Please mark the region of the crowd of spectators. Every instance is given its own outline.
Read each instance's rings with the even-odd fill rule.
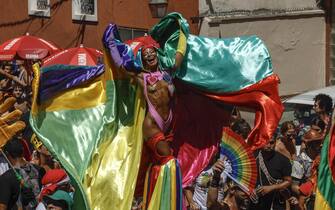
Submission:
[[[229,169],[229,164],[221,158],[217,157],[208,166],[195,180],[194,184],[184,189],[184,193],[190,210],[238,210],[242,209],[259,210],[313,210],[316,190],[318,170],[318,166],[320,162],[320,154],[323,141],[329,131],[331,123],[331,116],[333,108],[333,102],[330,96],[323,94],[318,94],[314,99],[314,104],[313,109],[315,113],[311,118],[310,123],[302,122],[302,116],[297,115],[295,120],[281,123],[278,127],[277,131],[269,142],[262,148],[254,152],[257,164],[258,172],[257,185],[255,190],[251,193],[245,192],[239,184],[228,178],[224,175],[223,171]],[[247,122],[239,114],[234,113],[234,121],[231,125],[231,129],[245,139],[246,139],[251,129]]]
[[[33,133],[29,125],[29,116],[31,107],[32,89],[31,91],[32,72],[29,68],[30,63],[27,64],[26,61],[17,60],[15,61],[0,63],[0,142],[5,143],[1,150],[0,157],[0,210],[24,209],[25,210],[36,209],[40,210],[47,209],[60,210],[71,209],[74,189],[70,183],[70,179],[66,172],[52,156],[47,149],[42,143]]]

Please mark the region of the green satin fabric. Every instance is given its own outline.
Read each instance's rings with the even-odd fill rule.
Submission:
[[[189,35],[188,30],[188,26],[185,20],[177,13],[172,13],[162,19],[160,23],[155,26],[150,32],[152,37],[160,43],[162,50],[159,51],[160,63],[163,68],[171,68],[174,63],[174,58],[178,42],[179,30],[183,31],[187,38],[187,51],[180,69],[177,70],[176,77],[193,86],[202,90],[213,93],[226,93],[235,92],[247,87],[258,82],[273,73],[271,59],[268,51],[263,41],[258,36],[246,36],[220,39],[216,38],[212,38]]]
[[[187,39],[188,49],[185,60],[182,65],[176,76],[186,82],[202,90],[217,93],[225,93],[238,91],[251,85],[256,83],[266,77],[272,74],[272,65],[270,56],[263,42],[256,36],[237,37],[228,39],[218,39],[195,36],[191,35]]]
[[[90,161],[90,155],[95,146],[96,142],[94,140],[99,134],[99,128],[102,124],[102,116],[105,105],[101,105],[97,107],[80,110],[62,111],[44,112],[40,112],[35,116],[31,118],[31,124],[34,129],[39,135],[40,138],[52,154],[54,154],[73,179],[76,186],[75,201],[75,209],[85,209],[89,206],[85,196],[85,191],[82,187],[81,181],[85,175],[85,171]]]
[[[142,93],[137,89],[135,97],[135,91],[127,92],[120,92],[124,97],[117,96],[116,105],[113,109],[116,117],[114,122],[104,124],[103,131],[99,137],[100,141],[98,146],[92,155],[92,160],[86,171],[86,175],[83,184],[86,190],[86,194],[90,203],[92,209],[101,210],[105,210],[130,209],[132,203],[137,177],[138,170],[140,163],[143,140],[142,133],[142,125],[145,114],[145,102],[142,97]],[[105,108],[112,110],[111,106]],[[129,83],[125,88],[130,87]]]
[[[85,174],[85,171],[88,165],[90,155],[97,142],[91,140],[96,139],[103,124],[103,116],[105,108],[105,105],[101,105],[96,107],[80,110],[61,111],[45,112],[41,112],[33,118],[33,122],[37,125],[39,134],[43,134],[43,136],[39,135],[44,144],[50,149],[52,153],[56,154],[62,163],[66,163],[69,170],[73,172],[74,176],[80,180],[82,180]],[[53,138],[57,136],[57,139]]]
[[[99,128],[102,124],[102,116],[105,105],[101,105],[97,107],[80,110],[62,111],[44,112],[40,112],[36,115],[31,117],[31,124],[34,130],[42,141],[43,143],[49,150],[60,162],[69,173],[76,186],[75,201],[75,209],[88,209],[89,205],[85,195],[85,189],[83,188],[81,183],[85,174],[85,171],[89,163],[91,154],[97,142],[95,140],[99,133]]]
[[[173,67],[175,63],[175,55],[177,51],[178,44],[180,32],[180,29],[186,37],[186,39],[189,35],[189,26],[186,20],[178,13],[171,13],[166,16],[157,24],[152,28],[149,32],[153,39],[155,39],[160,45],[158,52],[159,62],[162,69],[168,69]]]
[[[136,182],[137,173],[140,161],[142,146],[142,135],[138,132],[142,130],[142,123],[145,113],[145,103],[140,98],[137,87],[129,84],[129,79],[123,79],[119,80],[110,80],[106,81],[106,95],[107,101],[103,104],[100,103],[100,98],[98,94],[90,99],[96,102],[97,106],[85,108],[87,104],[76,104],[77,109],[44,111],[40,107],[38,112],[31,115],[30,122],[34,131],[46,146],[52,154],[54,154],[68,172],[75,182],[77,193],[75,193],[75,210],[92,209],[130,209]],[[75,103],[81,99],[85,93],[79,95],[75,95],[70,99]]]

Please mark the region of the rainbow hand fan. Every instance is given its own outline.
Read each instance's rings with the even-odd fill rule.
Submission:
[[[245,192],[250,193],[255,189],[258,173],[257,169],[256,160],[249,146],[245,143],[244,139],[230,129],[228,128],[224,128],[220,145],[220,156],[226,156],[227,160],[231,165],[231,171],[229,172],[225,171],[228,177],[229,177],[239,185]]]

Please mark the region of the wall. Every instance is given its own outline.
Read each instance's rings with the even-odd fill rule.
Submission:
[[[98,22],[82,24],[79,22],[73,22],[71,18],[71,8],[72,2],[69,0],[51,0],[51,18],[44,18],[28,16],[28,4],[26,0],[0,0],[0,44],[11,38],[23,35],[28,32],[32,35],[38,36],[51,41],[63,48],[66,48],[78,46],[81,42],[86,46],[101,49],[101,37],[107,24],[112,21],[121,26],[148,29],[152,27],[160,19],[152,19],[147,0],[98,0]],[[182,3],[177,0],[169,0],[168,12],[177,11],[181,13],[187,18],[198,16],[198,2],[191,0],[184,0]],[[197,33],[197,25],[191,24],[191,32]]]
[[[246,10],[269,9],[284,9],[305,8],[312,8],[316,7],[316,0],[247,0],[249,1],[241,0],[199,0],[199,13],[202,14],[218,13],[219,12],[237,10]]]
[[[200,0],[199,5],[199,10],[201,14],[208,13],[202,21],[200,29],[200,35],[215,37],[228,37],[246,35],[258,35],[266,44],[272,57],[274,72],[279,75],[281,80],[280,91],[280,95],[290,95],[326,86],[325,85],[326,78],[325,55],[325,22],[323,12],[317,9],[314,1],[310,0],[283,1],[255,0],[249,1],[246,7],[243,0],[222,0],[220,1]],[[248,9],[248,15],[236,13],[236,14],[229,13],[229,17],[224,15],[228,7],[233,11],[239,9]],[[209,16],[210,11],[209,4],[205,2],[211,2],[216,11]],[[298,10],[287,15],[284,11]],[[277,17],[270,10],[280,13]],[[253,11],[256,16],[250,15]],[[298,5],[301,8],[293,8]],[[310,8],[305,11],[306,8]]]

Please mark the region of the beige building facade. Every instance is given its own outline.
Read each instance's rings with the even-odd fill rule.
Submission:
[[[320,2],[313,0],[250,0],[246,1],[242,0],[199,0],[199,34],[204,36],[215,37],[228,37],[248,35],[256,35],[263,39],[269,49],[272,59],[274,72],[279,75],[281,80],[280,91],[281,96],[296,94],[309,90],[320,88],[330,84],[331,80],[331,68],[328,69],[326,27],[326,13]]]

